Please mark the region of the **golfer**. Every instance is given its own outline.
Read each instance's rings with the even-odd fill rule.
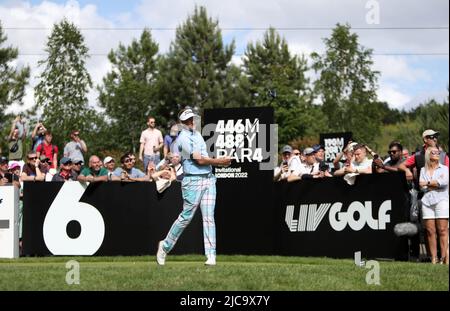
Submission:
[[[164,265],[167,254],[172,250],[183,231],[191,221],[199,205],[202,215],[205,254],[207,258],[205,265],[216,265],[216,234],[214,216],[216,193],[216,178],[212,173],[212,169],[211,165],[218,166],[228,166],[231,162],[231,158],[227,157],[214,159],[208,157],[205,141],[199,132],[194,130],[194,113],[190,108],[186,108],[179,113],[179,119],[182,124],[182,129],[177,139],[175,148],[180,152],[184,175],[182,182],[183,209],[176,221],[173,224],[165,239],[159,242],[157,254],[157,264]]]

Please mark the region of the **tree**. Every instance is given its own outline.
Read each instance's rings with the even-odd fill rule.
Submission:
[[[92,85],[91,77],[84,66],[88,57],[88,49],[84,42],[84,37],[75,25],[64,19],[59,23],[54,25],[52,32],[48,40],[46,50],[48,54],[47,58],[38,62],[38,66],[46,66],[39,77],[40,81],[35,88],[36,104],[35,110],[42,109],[42,119],[47,127],[52,129],[54,143],[62,147],[69,138],[69,133],[75,129],[80,130],[88,143],[88,147],[98,145],[95,143],[97,136],[102,121],[88,104],[87,94]]]
[[[244,64],[244,73],[248,82],[248,88],[253,106],[272,106],[275,111],[275,121],[278,125],[279,142],[284,144],[295,138],[309,134],[319,134],[310,132],[324,119],[316,108],[311,104],[308,84],[309,80],[304,76],[308,68],[304,57],[292,56],[289,51],[287,42],[271,27],[264,35],[263,41],[248,45],[245,53]]]
[[[380,132],[382,109],[379,105],[376,94],[379,72],[372,70],[372,50],[359,45],[357,35],[350,33],[350,25],[337,25],[330,37],[325,39],[326,51],[323,57],[316,53],[311,53],[314,62],[313,69],[321,75],[315,83],[315,90],[320,96],[323,104],[322,109],[328,119],[330,131],[352,131],[356,139],[361,142],[370,143]]]
[[[110,132],[117,133],[115,143],[120,146],[125,150],[134,150],[139,143],[140,134],[146,121],[146,117],[151,113],[158,103],[156,96],[155,84],[157,72],[157,62],[158,44],[153,41],[149,30],[145,29],[141,35],[139,41],[133,40],[130,46],[126,47],[120,44],[117,50],[109,53],[108,57],[113,66],[113,70],[103,79],[103,86],[98,86],[100,106],[104,108],[107,115],[111,120],[110,128]]]
[[[423,131],[427,129],[433,129],[440,132],[439,143],[444,150],[448,151],[449,137],[449,105],[448,101],[443,103],[439,103],[434,100],[431,100],[426,103],[419,106],[416,110],[417,116],[417,120],[420,125],[421,132],[419,134]]]
[[[177,28],[175,41],[173,42],[167,55],[161,59],[158,86],[161,101],[157,109],[159,114],[167,121],[175,118],[179,109],[187,105],[199,110],[206,108],[215,108],[239,105],[238,101],[242,93],[235,89],[240,86],[234,82],[239,81],[239,70],[230,64],[234,50],[234,41],[229,45],[224,45],[221,32],[218,26],[218,20],[214,21],[208,17],[205,7],[196,7],[193,15],[188,17],[187,21]],[[230,90],[230,86],[236,88]]]
[[[7,36],[3,34],[3,29],[0,23],[0,131],[10,131],[10,124],[6,122],[8,119],[5,112],[12,104],[22,105],[22,101],[25,94],[25,87],[28,82],[30,71],[29,67],[18,68],[14,68],[13,62],[18,56],[18,49],[10,46],[8,47],[1,47],[7,40]],[[0,150],[5,150],[5,146],[1,146]]]

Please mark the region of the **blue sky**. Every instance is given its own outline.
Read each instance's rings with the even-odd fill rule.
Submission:
[[[449,44],[449,0],[338,0],[177,0],[98,0],[52,0],[48,1],[32,0],[0,0],[0,20],[8,38],[8,44],[19,47],[20,54],[17,65],[30,65],[34,78],[38,74],[37,61],[42,58],[44,45],[54,23],[65,17],[72,21],[81,28],[91,53],[101,54],[91,58],[87,65],[94,82],[98,84],[110,68],[106,55],[112,49],[117,48],[119,42],[127,44],[140,35],[142,27],[161,27],[174,28],[186,20],[187,16],[193,12],[195,5],[205,5],[211,17],[219,20],[219,25],[223,30],[224,41],[228,43],[234,38],[236,42],[236,55],[243,53],[248,43],[261,39],[264,31],[254,29],[242,31],[224,29],[242,27],[252,28],[283,27],[320,27],[331,28],[337,23],[348,23],[355,28],[385,28],[394,27],[403,29],[381,29],[375,30],[355,29],[361,44],[374,50],[376,54],[389,54],[374,56],[375,68],[381,72],[378,95],[381,100],[386,100],[391,107],[409,109],[432,97],[441,100],[448,96],[449,66],[448,56]],[[330,35],[330,29],[318,30],[278,30],[286,38],[292,53],[309,55],[313,51],[324,52],[323,38]],[[159,45],[162,53],[167,51],[174,36],[174,30],[153,30],[152,35]],[[37,81],[33,78],[25,98],[26,106],[31,105],[34,101],[32,88]],[[393,53],[424,54],[444,53],[446,55],[393,55]],[[92,104],[96,102],[96,91],[92,90],[89,97]],[[237,55],[232,60],[239,65],[243,60]],[[40,30],[12,29],[14,27],[35,28]],[[375,24],[369,20],[377,12]],[[113,30],[95,30],[91,28],[107,28]],[[435,27],[432,29],[418,29],[421,27]],[[123,30],[123,28],[137,28],[137,30]],[[314,79],[315,74],[310,71],[309,76]]]

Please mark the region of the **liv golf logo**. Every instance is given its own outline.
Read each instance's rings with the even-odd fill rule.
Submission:
[[[354,231],[359,231],[367,225],[374,230],[386,230],[386,224],[390,222],[390,216],[387,212],[391,211],[392,200],[385,200],[380,206],[378,213],[378,220],[372,217],[372,201],[365,201],[364,204],[358,201],[351,202],[346,212],[342,211],[343,204],[340,202],[332,203],[324,203],[317,206],[317,204],[301,204],[298,217],[294,218],[295,205],[287,205],[285,220],[288,227],[291,232],[296,232],[315,231],[318,227],[328,211],[329,222],[332,228],[336,231],[342,231],[348,226]],[[355,217],[355,214],[359,214],[359,217]]]

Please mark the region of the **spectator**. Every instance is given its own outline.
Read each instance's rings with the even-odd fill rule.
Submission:
[[[419,182],[419,176],[421,168],[425,165],[425,152],[428,147],[438,147],[438,142],[439,132],[430,129],[423,131],[422,137],[424,144],[416,153],[410,156],[402,163],[398,167],[399,170],[404,171],[406,176],[407,180],[414,180],[415,189],[420,191]],[[449,158],[445,152],[441,152],[440,155],[439,162],[445,166],[449,167]],[[418,171],[415,179],[412,171],[410,171],[414,168]]]
[[[36,125],[33,131],[31,136],[32,144],[31,150],[36,152],[36,148],[44,141],[45,134],[47,130],[46,129],[43,124],[39,121]]]
[[[318,144],[317,144],[312,147],[315,153],[316,160],[319,164],[319,169],[322,173],[323,172],[324,177],[332,177],[331,173],[330,172],[330,167],[325,161],[325,149],[322,145]]]
[[[108,172],[113,173],[115,169],[115,160],[110,156],[106,156],[103,162],[104,166],[108,171]]]
[[[282,161],[279,167],[275,168],[274,173],[274,181],[278,181],[285,180],[292,174],[299,175],[301,168],[301,162],[299,157],[293,155],[293,150],[291,146],[285,145],[282,149]]]
[[[320,165],[317,159],[315,150],[309,147],[304,149],[305,161],[301,167],[300,171],[289,175],[288,177],[288,181],[291,182],[296,180],[305,179],[321,178],[325,177],[325,172],[320,170]]]
[[[403,157],[403,146],[398,142],[394,141],[389,144],[389,148],[388,152],[389,156],[384,162],[381,167],[383,172],[396,172],[398,171],[398,167],[406,158]]]
[[[415,150],[416,151],[398,166],[398,170],[405,172],[405,175],[408,182],[412,182],[413,185],[410,191],[410,198],[411,202],[410,211],[410,219],[411,221],[420,223],[420,214],[422,211],[422,197],[424,193],[421,190],[419,182],[420,178],[420,173],[425,164],[425,153],[428,148],[433,147],[438,147],[438,142],[439,132],[431,129],[427,129],[422,134],[423,145]],[[414,256],[418,257],[422,254],[420,245],[424,233],[420,230],[418,235],[412,238],[412,251]],[[449,167],[449,160],[445,152],[441,152],[439,158],[439,162]]]
[[[181,162],[181,158],[179,154],[175,152],[173,154],[172,152],[171,163],[171,164],[174,169],[177,181],[182,181],[184,174],[183,168]]]
[[[334,173],[335,176],[342,176],[350,173],[355,174],[372,174],[372,160],[367,159],[367,153],[366,146],[362,144],[358,144],[353,147],[353,154],[354,160],[347,166],[345,166]]]
[[[402,155],[405,159],[409,157],[409,150],[407,148],[403,148]]]
[[[89,167],[85,167],[81,172],[77,179],[78,181],[83,182],[91,182],[108,181],[108,172],[102,165],[100,160],[98,156],[94,155],[92,155],[89,160]]]
[[[173,152],[174,151],[172,147],[178,135],[178,127],[176,123],[175,122],[171,122],[170,126],[170,130],[168,135],[165,135],[164,140],[163,154],[165,158],[169,152]]]
[[[147,123],[148,128],[141,133],[140,141],[139,160],[143,161],[144,167],[144,171],[146,171],[149,162],[153,162],[156,166],[160,161],[160,150],[163,145],[163,139],[162,134],[159,130],[155,128],[156,123],[155,118],[150,116]]]
[[[20,163],[14,162],[13,163],[9,165],[8,171],[12,176],[11,180],[12,178],[13,183],[16,187],[21,188],[20,179],[21,168],[19,164]]]
[[[121,162],[121,167],[118,167],[114,172],[114,176],[118,177],[122,181],[148,181],[149,179],[147,175],[146,175],[140,170],[134,167],[134,162],[129,153],[127,153],[122,156],[120,160]]]
[[[0,186],[3,186],[8,184],[9,182],[8,177],[7,179],[8,167],[8,160],[6,157],[2,156],[0,156]]]
[[[25,164],[21,174],[21,180],[24,181],[44,181],[45,179],[45,175],[41,170],[42,166],[40,165],[40,161],[37,156],[37,155],[34,151],[30,151],[27,156],[27,163]]]
[[[334,171],[336,171],[346,166],[349,166],[353,160],[353,149],[357,144],[356,142],[350,141],[349,141],[347,145],[343,150],[343,151],[337,154],[335,160],[334,158],[333,163]]]
[[[53,176],[52,181],[64,182],[65,181],[77,181],[77,177],[76,173],[72,170],[72,162],[70,158],[64,157],[60,159],[60,169],[58,173]]]
[[[151,161],[148,165],[147,170],[147,174],[145,174],[149,177],[149,181],[153,181],[152,175],[153,177],[153,175],[156,171],[156,167],[154,163],[152,162]]]
[[[80,160],[84,163],[84,158],[83,153],[87,153],[87,147],[85,143],[80,137],[80,132],[77,130],[73,130],[75,131],[72,131],[70,136],[72,140],[68,143],[67,143],[64,149],[64,157],[68,157],[69,158],[74,162],[76,162]]]
[[[81,174],[83,164],[84,164],[82,160],[79,160],[73,161],[71,158],[72,162],[72,174],[78,175],[77,176]]]
[[[11,161],[22,161],[23,155],[23,141],[26,135],[26,132],[22,123],[21,116],[17,116],[12,123],[11,129],[8,137],[9,159]]]
[[[444,263],[448,265],[449,261],[448,254],[448,229],[449,207],[449,198],[448,189],[449,173],[448,168],[439,162],[440,152],[438,148],[429,146],[425,152],[425,166],[421,168],[420,175],[419,184],[421,188],[425,193],[422,199],[422,216],[426,232],[426,236],[433,265],[438,262],[437,256],[436,233],[436,228],[438,234],[441,253],[441,258],[440,263]]]
[[[40,155],[42,156],[38,156],[38,157],[40,164],[41,170],[43,173],[47,173],[50,168],[50,164],[51,162],[49,158],[44,154]],[[37,153],[36,154],[37,156]]]
[[[37,156],[40,157],[41,155],[45,155],[49,161],[48,165],[49,163],[50,168],[56,169],[57,167],[58,160],[57,159],[58,152],[58,148],[56,145],[52,144],[52,134],[50,130],[46,130],[44,137],[44,141],[41,144],[37,146],[36,151]]]

